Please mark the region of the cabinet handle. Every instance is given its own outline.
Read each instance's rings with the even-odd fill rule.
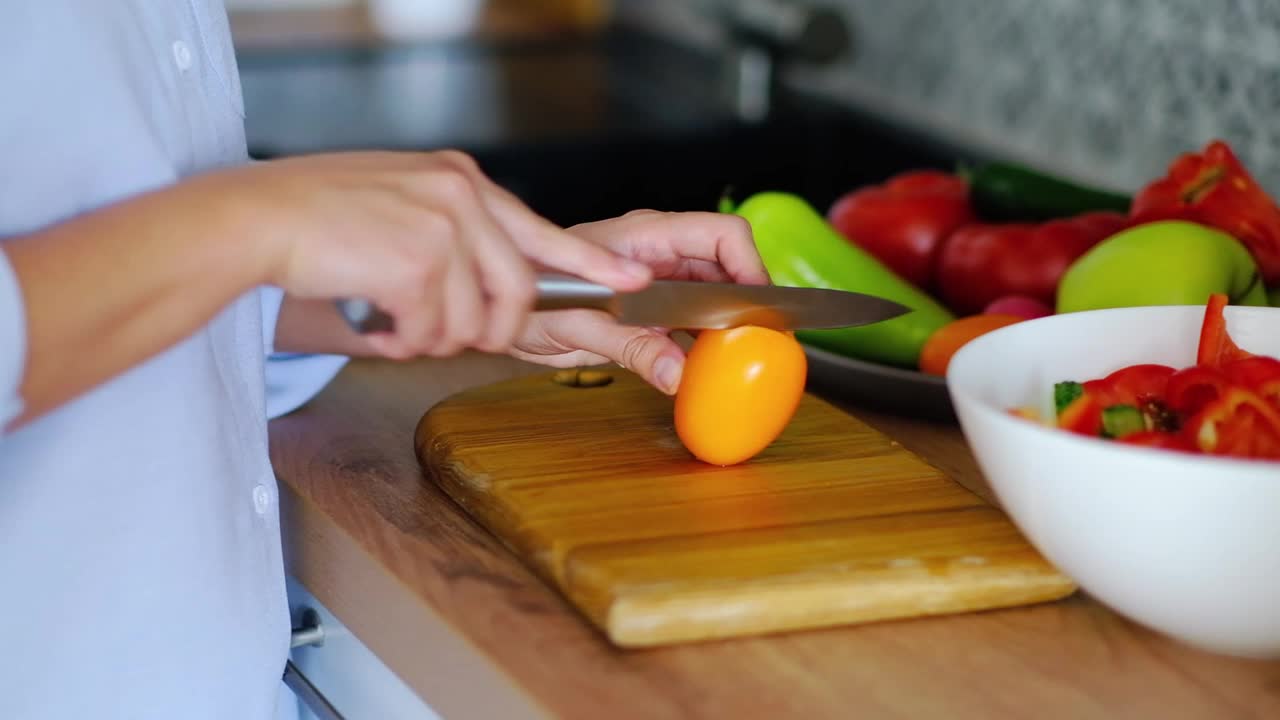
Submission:
[[[290,649],[309,645],[322,646],[324,639],[324,632],[318,612],[308,607],[301,614],[302,625],[291,630]]]
[[[292,660],[287,660],[283,679],[285,683],[311,711],[320,720],[344,720],[344,718],[324,696],[298,669]],[[323,646],[325,633],[318,612],[310,607],[301,612],[301,625],[291,629],[290,649],[307,646]]]

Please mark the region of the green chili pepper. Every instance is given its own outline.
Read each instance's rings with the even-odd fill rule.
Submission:
[[[1107,211],[1127,214],[1132,199],[1127,195],[1082,185],[1055,176],[1007,163],[990,163],[959,173],[969,182],[971,203],[979,217],[990,222],[1009,221],[1035,222],[1067,217],[1094,211]]]
[[[915,369],[922,346],[934,331],[954,319],[952,313],[923,291],[904,280],[871,255],[847,240],[803,198],[789,193],[767,191],[750,196],[735,209],[722,199],[720,210],[734,213],[748,220],[751,225],[756,245],[772,281],[777,285],[824,288],[859,292],[888,299],[909,307],[913,311],[889,320],[859,327],[797,331],[796,336],[803,342],[857,359]]]

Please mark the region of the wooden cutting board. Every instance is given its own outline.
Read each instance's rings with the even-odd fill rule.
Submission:
[[[423,415],[414,440],[423,470],[460,505],[573,604],[618,646],[633,647],[1023,605],[1071,595],[1076,587],[1034,550],[1004,514],[872,427],[812,395],[805,396],[791,424],[769,448],[745,464],[722,468],[701,463],[685,450],[673,430],[672,401],[627,371],[615,370],[608,384],[591,387],[561,384],[563,373],[541,374],[468,390],[445,400]]]

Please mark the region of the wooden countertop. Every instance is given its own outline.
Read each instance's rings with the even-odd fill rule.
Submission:
[[[1280,717],[1280,663],[1230,659],[1192,650],[1135,626],[1082,595],[1043,606],[627,652],[615,649],[422,476],[413,454],[412,434],[419,417],[435,402],[462,388],[543,369],[501,358],[468,356],[445,361],[353,363],[311,404],[271,424],[272,456],[281,480],[287,562],[290,572],[435,709],[450,720],[539,717],[572,718],[904,718],[908,717],[1211,718]],[[861,417],[990,499],[957,429],[857,411]]]

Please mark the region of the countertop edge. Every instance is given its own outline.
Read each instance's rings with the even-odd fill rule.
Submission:
[[[443,717],[516,720],[540,720],[554,716],[490,660],[461,633],[426,604],[342,528],[299,495],[287,482],[280,482],[281,527],[288,529],[283,533],[285,569],[314,595],[432,709]],[[372,601],[380,610],[374,615],[366,610]],[[413,647],[430,648],[429,652],[414,653]]]

